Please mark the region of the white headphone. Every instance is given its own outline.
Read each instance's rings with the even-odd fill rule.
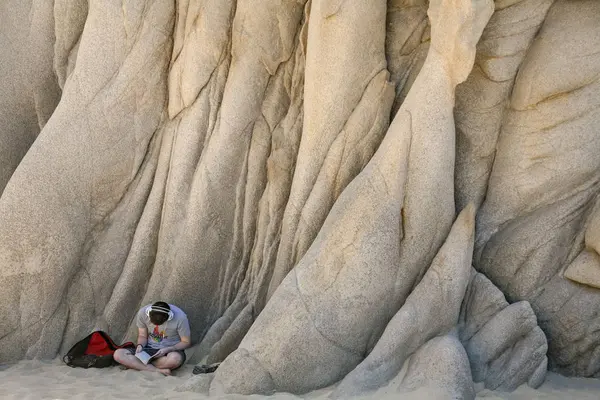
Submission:
[[[146,314],[150,319],[150,313],[151,311],[158,312],[166,314],[168,314],[168,318],[167,321],[169,321],[173,319],[174,315],[173,311],[169,309],[164,307],[151,305],[146,308]]]

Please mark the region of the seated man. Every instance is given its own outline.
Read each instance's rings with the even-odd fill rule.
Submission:
[[[135,351],[126,349],[118,349],[114,354],[115,361],[129,368],[140,370],[156,371],[169,376],[172,370],[179,368],[186,360],[184,349],[190,346],[190,328],[186,314],[176,306],[160,301],[150,305],[144,306],[137,313],[136,322],[138,329],[137,345]],[[152,361],[146,365],[134,355],[143,351],[154,357]]]

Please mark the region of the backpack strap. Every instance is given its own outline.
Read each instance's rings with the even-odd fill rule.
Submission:
[[[111,349],[116,351],[117,349],[126,348],[132,348],[136,345],[132,342],[128,342],[124,343],[121,345],[116,344],[108,334],[103,331],[97,331],[106,341]]]

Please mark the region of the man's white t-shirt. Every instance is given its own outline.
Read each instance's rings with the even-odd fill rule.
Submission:
[[[138,328],[148,328],[148,339],[147,346],[155,349],[159,349],[175,345],[181,341],[181,337],[190,337],[190,328],[188,319],[185,313],[179,308],[171,304],[169,306],[174,315],[172,319],[160,325],[155,325],[151,323],[149,318],[146,313],[147,308],[151,306],[151,304],[143,307],[138,311],[136,319],[136,324]]]

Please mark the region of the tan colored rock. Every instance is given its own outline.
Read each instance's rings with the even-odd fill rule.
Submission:
[[[475,400],[475,393],[468,359],[465,350],[456,337],[448,335],[440,337],[433,338],[421,347],[409,360],[407,371],[398,389],[400,393],[410,392],[422,387],[440,391],[444,393],[443,399],[466,400]]]
[[[469,356],[474,382],[485,382],[486,386],[492,389],[513,390],[528,380],[545,360],[547,345],[544,335],[537,325],[535,315],[528,302],[519,302],[507,306],[491,319],[464,345]],[[526,360],[525,364],[519,362],[521,357]],[[509,364],[514,364],[514,368],[508,368]],[[527,340],[520,340],[526,336]]]
[[[550,367],[563,373],[591,376],[599,370],[597,343],[593,333],[599,317],[591,311],[600,305],[600,292],[569,281],[562,274],[574,261],[577,265],[582,259],[576,260],[584,245],[587,225],[597,201],[600,142],[595,128],[600,122],[600,88],[597,76],[600,71],[600,26],[597,22],[600,15],[600,3],[593,1],[576,2],[561,0],[552,5],[537,37],[527,54],[516,78],[509,109],[505,114],[486,197],[478,216],[475,267],[487,276],[506,294],[508,301],[528,300],[536,313],[540,326],[549,338]]]
[[[132,318],[140,304],[163,298],[184,308],[192,322],[191,362],[225,360],[215,379],[193,378],[184,390],[255,393],[283,390],[302,392],[335,383],[360,364],[386,355],[386,345],[414,362],[405,386],[411,390],[432,383],[465,398],[471,396],[465,351],[475,380],[492,389],[511,390],[520,385],[540,386],[547,369],[584,376],[600,375],[599,315],[600,193],[600,112],[600,7],[597,0],[393,0],[382,1],[118,0],[6,0],[0,6],[0,286],[0,362],[28,357],[53,358],[94,329],[106,329],[117,341],[136,333]],[[456,289],[469,282],[457,318],[457,299],[444,303],[422,287],[433,281],[423,277],[449,235],[456,212],[472,201],[478,208],[473,272],[467,280],[446,272],[437,278]],[[410,307],[423,332],[381,336],[393,317]],[[380,378],[396,373],[398,360],[385,360]],[[430,338],[456,328],[462,347],[451,337]],[[351,396],[366,388],[359,384],[347,390]]]
[[[179,17],[174,32],[174,43],[172,63],[169,73],[169,104],[168,109],[169,117],[173,118],[185,108],[192,106],[196,101],[201,91],[211,83],[212,76],[227,57],[229,46],[231,25],[234,9],[234,0],[218,1],[187,0],[178,2],[178,13]]]
[[[180,118],[185,121],[186,139],[198,138],[203,144],[202,148],[190,147],[190,141],[176,143],[179,153],[172,154],[174,166],[165,190],[166,196],[152,274],[143,302],[166,297],[171,301],[184,307],[193,325],[198,327],[194,339],[204,334],[233,301],[241,287],[242,280],[252,248],[256,222],[254,218],[266,183],[265,163],[268,158],[272,128],[286,117],[285,99],[289,96],[285,83],[296,59],[291,57],[295,40],[300,32],[304,3],[280,1],[261,2],[258,9],[253,2],[243,1],[237,2],[232,24],[231,50],[216,48],[226,56],[219,70],[222,74],[213,75],[213,82],[205,86],[215,92],[201,92],[195,105],[189,109],[198,112],[188,120],[182,114]],[[184,154],[185,165],[178,165],[179,154]],[[260,38],[268,38],[270,45],[264,45]],[[220,94],[221,84],[225,84]]]
[[[458,328],[460,340],[467,352],[474,382],[483,382],[486,388],[506,390],[513,390],[526,383],[535,389],[543,383],[547,369],[547,339],[539,327],[536,317],[529,303],[524,301],[510,304],[506,301],[502,292],[480,273],[473,273],[464,299]]]
[[[600,202],[597,202],[587,222],[587,226],[585,232],[584,240],[586,247],[571,263],[564,272],[564,277],[576,282],[598,288],[600,288],[600,256],[598,252],[600,251]]]
[[[209,391],[210,383],[214,377],[214,373],[207,374],[202,374],[194,375],[191,377],[184,383],[174,389],[175,391],[180,392],[192,392],[199,393],[204,395],[208,395]]]
[[[135,28],[125,41],[116,33],[112,21],[115,2],[91,3],[89,13],[95,17],[87,22],[78,53],[78,61],[64,88],[61,102],[12,177],[0,199],[0,283],[5,289],[0,296],[0,315],[4,316],[4,323],[0,331],[0,358],[31,357],[54,357],[64,341],[72,343],[93,327],[95,316],[101,314],[120,275],[120,268],[129,251],[128,235],[135,229],[141,208],[135,192],[148,190],[152,175],[152,161],[144,156],[156,149],[161,112],[166,103],[166,93],[163,86],[170,48],[169,37],[164,33],[172,27],[173,10],[169,2],[150,1],[144,9],[131,6],[126,21]],[[23,210],[15,214],[15,207]],[[117,28],[124,32],[125,25]]]
[[[520,0],[509,3],[495,2],[496,10],[485,29],[478,44],[475,65],[468,79],[457,88],[455,116],[457,130],[456,189],[457,209],[461,209],[471,201],[479,207],[484,199],[495,155],[496,145],[517,72],[542,23],[553,0]]]
[[[598,288],[600,288],[600,256],[594,251],[583,250],[573,261],[564,272],[564,277],[576,282]]]
[[[389,112],[393,98],[393,87],[388,83],[389,75],[386,69],[385,48],[385,36],[386,2],[378,1],[373,3],[353,4],[337,1],[316,1],[311,3],[309,24],[306,41],[306,71],[304,93],[303,133],[288,201],[283,217],[278,250],[267,297],[270,297],[286,275],[301,259],[316,236],[335,201],[344,189],[369,160],[380,143],[389,123]]]
[[[458,324],[459,330],[459,337],[463,343],[471,339],[473,335],[479,331],[491,318],[508,305],[507,301],[501,291],[488,279],[483,275],[472,270],[470,281],[466,291],[464,300],[462,305],[460,319]]]
[[[396,300],[402,297],[424,266],[416,260],[427,259],[438,237],[445,238],[435,226],[425,227],[417,223],[432,220],[442,224],[445,213],[451,219],[453,211],[452,179],[453,153],[438,143],[453,143],[452,107],[454,86],[465,78],[473,61],[475,42],[491,13],[490,4],[464,2],[461,10],[449,10],[444,2],[432,4],[431,13],[436,18],[432,38],[448,45],[447,35],[454,33],[456,28],[452,23],[468,15],[466,34],[454,38],[464,46],[447,48],[433,46],[421,72],[380,147],[367,166],[339,197],[311,247],[296,268],[286,277],[235,352],[226,359],[217,372],[210,393],[249,393],[278,390],[301,393],[333,383],[355,366],[374,345],[397,306]],[[441,152],[437,168],[429,170],[424,169],[427,158],[438,148]],[[416,195],[428,189],[439,196],[435,207],[432,201],[417,201]],[[262,367],[257,372],[248,369],[256,363]],[[424,237],[425,243],[415,244],[420,237]],[[431,103],[445,106],[428,108]],[[388,277],[398,274],[395,282]],[[449,207],[439,207],[440,200]],[[273,348],[274,341],[281,347]]]
[[[386,34],[386,55],[391,80],[396,86],[396,96],[392,110],[391,117],[395,116],[398,110],[404,101],[424,62],[428,52],[430,41],[430,27],[427,15],[428,2],[424,0],[412,1],[408,2],[404,0],[389,0],[387,6],[387,21],[388,26]]]
[[[475,208],[471,203],[457,218],[448,237],[421,281],[411,293],[404,304],[387,325],[381,337],[369,355],[351,372],[344,378],[334,393],[336,398],[345,398],[378,389],[386,383],[398,373],[409,356],[434,337],[446,335],[458,323],[461,306],[471,273],[471,260],[473,249]],[[431,351],[423,349],[426,354]]]
[[[0,3],[0,25],[2,32],[0,38],[0,196],[10,178],[31,145],[52,114],[60,98],[61,92],[56,78],[53,73],[53,39],[54,33],[53,2],[27,0],[11,0]]]
[[[393,282],[385,278],[393,272],[394,260],[386,258],[393,255],[399,233],[400,221],[399,208],[392,206],[402,199],[401,181],[405,164],[384,163],[380,169],[371,164],[341,195],[315,242],[299,265],[288,274],[235,352],[226,359],[217,371],[210,392],[264,393],[276,390],[304,392],[331,384],[339,379],[362,359],[361,354],[369,343],[372,324],[356,324],[357,319],[367,318],[381,324],[386,320],[379,298],[387,294],[380,286],[383,281],[388,285],[387,293],[391,293]],[[405,129],[383,140],[389,156],[396,155],[400,151],[409,152],[410,129]],[[376,266],[372,264],[366,272],[368,279],[356,279],[369,254],[384,254]],[[377,293],[377,296],[357,296],[352,293],[362,286],[362,293]],[[398,224],[385,224],[395,212]],[[319,292],[323,294],[307,304],[311,296]],[[361,236],[354,236],[355,232],[362,232]],[[253,367],[257,362],[262,368]],[[365,196],[370,192],[378,195]]]
[[[54,33],[55,37],[54,48],[54,58],[53,65],[60,88],[63,89],[67,79],[73,71],[75,66],[78,51],[85,22],[88,16],[88,0],[54,0]]]

